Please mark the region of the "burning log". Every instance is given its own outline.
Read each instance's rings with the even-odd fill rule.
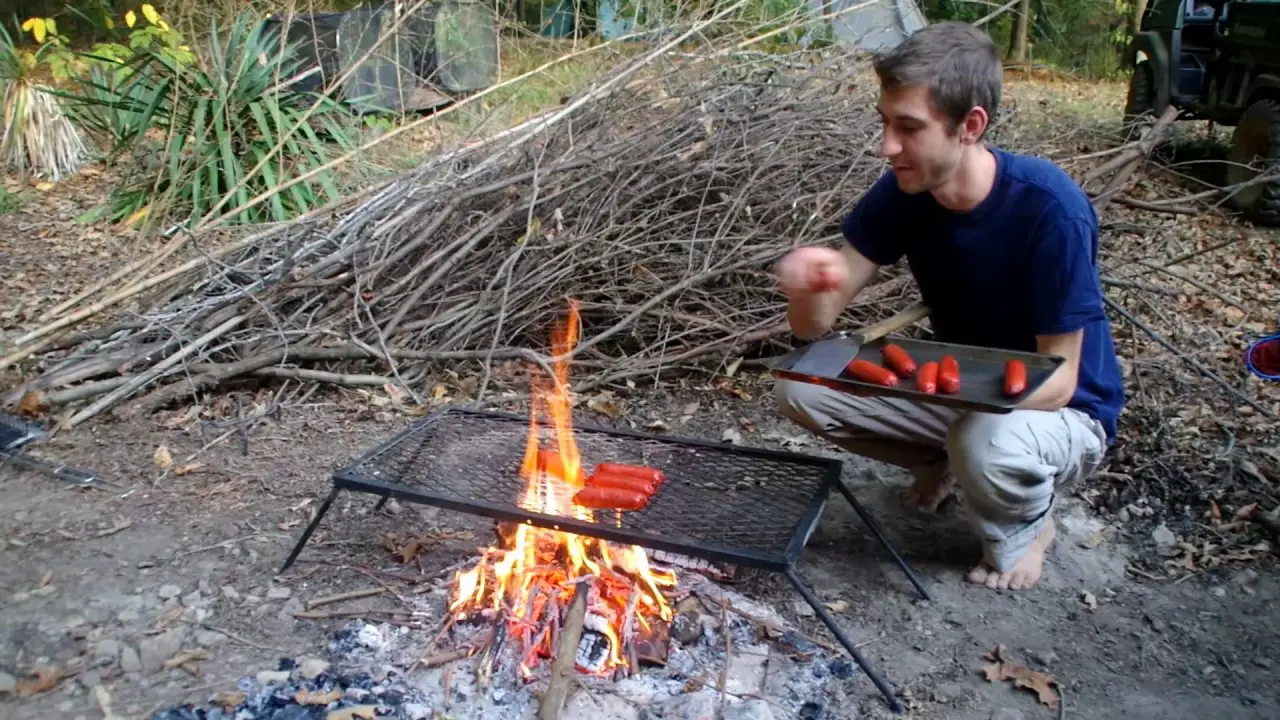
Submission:
[[[558,720],[574,684],[574,676],[578,658],[578,652],[586,618],[587,603],[590,590],[585,581],[576,584],[573,598],[565,615],[550,679],[548,686],[542,697],[539,708],[539,720]]]

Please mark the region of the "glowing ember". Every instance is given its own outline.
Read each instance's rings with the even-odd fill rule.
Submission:
[[[649,630],[655,621],[670,622],[673,613],[661,590],[676,585],[675,575],[653,571],[642,548],[612,544],[599,540],[519,523],[504,548],[488,547],[476,567],[456,574],[450,611],[459,620],[472,613],[490,611],[505,617],[509,636],[521,642],[520,674],[529,678],[538,659],[553,654],[560,615],[572,600],[576,581],[591,578],[588,605],[592,629],[608,639],[607,659],[578,669],[603,675],[627,664],[623,650],[632,637]],[[571,301],[567,318],[558,323],[553,333],[554,378],[533,381],[528,437],[520,474],[527,484],[520,506],[529,511],[596,522],[595,512],[572,504],[573,494],[584,485],[583,463],[572,431],[570,394],[568,387],[568,356],[578,341],[579,320],[577,303]],[[541,445],[543,418],[549,419],[553,446]]]

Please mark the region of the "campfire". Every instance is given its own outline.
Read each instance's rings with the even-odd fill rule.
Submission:
[[[484,549],[477,565],[454,576],[449,610],[456,622],[479,617],[499,624],[497,632],[518,643],[518,671],[523,679],[531,679],[540,660],[556,656],[561,634],[569,624],[582,628],[573,661],[578,672],[600,675],[636,672],[640,660],[660,661],[665,653],[652,648],[663,645],[674,613],[663,591],[676,586],[674,572],[653,569],[644,549],[522,523],[501,523],[496,544]],[[526,511],[570,518],[589,523],[610,522],[621,525],[622,510],[596,510],[574,503],[574,498],[587,484],[586,465],[597,465],[602,459],[583,458],[574,437],[567,359],[579,337],[578,304],[571,301],[567,315],[557,322],[552,335],[554,376],[532,379],[529,428],[520,474],[526,485],[519,506]],[[575,604],[580,618],[571,619]]]

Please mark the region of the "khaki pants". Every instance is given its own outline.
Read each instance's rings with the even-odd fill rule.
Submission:
[[[860,397],[816,385],[782,379],[775,384],[775,397],[784,416],[852,453],[910,469],[917,478],[949,472],[962,491],[968,519],[983,544],[985,561],[999,572],[1007,571],[1027,550],[1044,526],[1055,502],[1056,487],[1089,477],[1100,464],[1106,448],[1105,431],[1099,422],[1074,408],[1055,411],[1016,410],[1008,414],[971,412],[892,398]]]

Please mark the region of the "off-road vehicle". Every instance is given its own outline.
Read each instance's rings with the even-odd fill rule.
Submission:
[[[1139,28],[1127,52],[1126,65],[1133,67],[1125,110],[1125,125],[1130,127],[1145,114],[1160,116],[1171,104],[1180,110],[1182,119],[1199,119],[1234,128],[1226,178],[1231,185],[1249,181],[1280,160],[1280,0],[1149,0]],[[1233,205],[1255,221],[1280,225],[1280,182],[1264,182],[1241,189],[1232,196]]]

